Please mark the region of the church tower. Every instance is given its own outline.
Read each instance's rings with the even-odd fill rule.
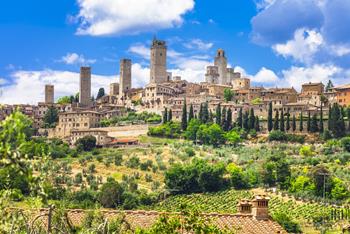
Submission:
[[[219,75],[218,83],[222,85],[226,85],[227,83],[227,59],[225,56],[225,51],[221,49],[220,48],[217,52],[217,56],[216,54],[214,65],[218,67]]]

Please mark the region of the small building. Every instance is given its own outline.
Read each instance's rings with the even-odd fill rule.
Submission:
[[[334,89],[336,92],[336,99],[337,103],[341,106],[346,107],[350,106],[350,85],[342,85],[344,86],[335,87]]]
[[[71,131],[70,140],[70,144],[73,145],[77,142],[76,141],[84,137],[88,136],[92,136],[96,138],[96,145],[102,147],[107,145],[115,139],[109,136],[108,135],[108,131],[106,130],[99,129],[95,129],[77,130],[75,129]]]

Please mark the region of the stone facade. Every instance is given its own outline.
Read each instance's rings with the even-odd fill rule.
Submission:
[[[123,95],[132,88],[132,63],[130,59],[122,59],[120,62],[120,76],[119,91],[119,95],[125,96]]]
[[[45,85],[45,102],[46,104],[50,104],[54,103],[54,85]]]
[[[206,70],[207,70],[206,74],[205,75],[205,81],[210,84],[218,84],[219,82],[219,70],[217,66],[207,66]]]
[[[168,81],[167,64],[167,49],[166,42],[164,41],[154,39],[152,43],[151,50],[150,72],[150,83],[153,84],[159,84],[164,83]]]
[[[225,55],[225,51],[221,49],[220,48],[217,52],[214,63],[215,66],[218,67],[218,71],[219,75],[218,80],[218,84],[225,85],[227,84],[227,79],[226,81],[227,75],[227,59]]]
[[[100,129],[89,129],[85,130],[72,130],[71,133],[69,141],[70,144],[73,145],[77,142],[76,141],[86,136],[92,136],[96,138],[96,145],[99,146],[105,146],[112,142],[113,138],[109,136],[108,135],[108,131]]]
[[[119,83],[111,83],[110,86],[110,93],[109,91],[110,96],[118,96],[119,94]]]
[[[80,81],[79,100],[79,104],[86,107],[91,105],[91,67],[81,67],[80,72]]]

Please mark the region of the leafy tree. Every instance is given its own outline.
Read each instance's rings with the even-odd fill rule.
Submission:
[[[166,123],[168,122],[168,113],[167,108],[164,109],[163,117],[163,121],[161,122]]]
[[[276,109],[275,115],[274,122],[273,126],[274,130],[279,130],[279,111]]]
[[[250,129],[254,129],[255,127],[255,119],[254,110],[252,107],[250,110],[249,118],[248,127],[249,131]]]
[[[45,114],[44,119],[44,126],[48,128],[54,128],[56,124],[58,121],[58,112],[56,108],[52,106],[51,107],[50,106]]]
[[[285,130],[285,125],[284,112],[283,107],[281,111],[280,126],[280,130],[284,132]]]
[[[239,113],[237,119],[237,124],[239,128],[243,128],[243,112],[242,108],[240,108]]]
[[[317,165],[311,170],[310,175],[316,188],[315,191],[316,195],[322,197],[324,192],[325,192],[324,196],[326,197],[330,194],[332,186],[332,180],[330,172],[325,166],[321,165]]]
[[[221,114],[221,106],[219,103],[216,108],[216,113],[215,115],[216,119],[215,117],[216,121],[215,120],[216,124],[221,125],[221,117],[222,119]]]
[[[170,109],[168,113],[168,119],[167,117],[168,122],[171,122],[172,120],[172,110]]]
[[[311,130],[311,114],[309,110],[308,114],[307,123],[307,131],[310,132]]]
[[[181,126],[183,131],[185,131],[187,127],[187,108],[186,99],[184,99],[184,102],[182,110],[182,117]]]
[[[300,115],[299,124],[299,131],[302,132],[303,132],[303,127],[304,129],[303,124],[303,114],[301,111]]]
[[[123,202],[122,195],[123,197],[124,190],[122,186],[112,178],[109,178],[106,183],[102,185],[100,192],[98,196],[98,199],[102,206],[106,208],[115,208],[121,205]]]
[[[345,151],[346,150],[348,152],[350,152],[350,137],[345,137],[341,139],[341,144]]]
[[[280,224],[288,233],[302,233],[302,230],[300,226],[297,221],[292,220],[290,216],[289,216],[285,213],[279,212],[275,212],[272,216],[273,220],[274,220]]]
[[[227,102],[232,101],[234,94],[233,90],[226,88],[224,91],[224,100]]]
[[[332,198],[337,200],[341,200],[345,199],[349,197],[349,192],[345,184],[342,180],[338,178],[334,178],[332,182],[332,186],[331,195]]]
[[[190,107],[188,121],[191,121],[195,116],[194,115],[193,104],[191,104]]]
[[[310,127],[310,132],[314,133],[319,132],[318,122],[317,115],[318,114],[314,114],[311,120]]]
[[[72,103],[72,101],[71,97],[67,96],[62,96],[64,97],[60,97],[57,101],[58,104],[67,104]]]
[[[272,102],[269,103],[268,116],[268,131],[271,131],[273,128],[273,119],[272,115],[273,111]]]
[[[79,92],[77,93],[76,94],[74,98],[74,102],[78,103],[79,101],[80,96]]]
[[[293,115],[292,122],[292,131],[295,132],[296,130],[296,119],[295,115]]]
[[[193,140],[191,141],[196,141],[197,137],[197,133],[201,124],[199,120],[197,119],[192,119],[189,123],[187,129],[186,128],[185,135],[186,139]]]
[[[230,163],[226,168],[227,171],[229,172],[230,176],[231,185],[236,189],[240,189],[247,188],[249,187],[248,182],[245,180],[242,168],[237,165],[233,163]]]
[[[239,133],[237,131],[233,130],[230,131],[226,133],[225,134],[225,138],[227,143],[236,147],[242,140]]]
[[[209,139],[210,139],[209,143],[214,146],[218,146],[224,143],[225,141],[224,136],[224,132],[220,126],[216,124],[212,124],[208,129]]]
[[[105,96],[105,92],[104,88],[100,88],[99,90],[96,98],[97,100]]]
[[[79,139],[75,142],[75,144],[79,150],[88,151],[92,151],[95,147],[96,149],[96,138],[93,136],[86,136]]]
[[[262,104],[263,102],[261,98],[256,98],[252,100],[251,103],[251,104],[256,105]]]

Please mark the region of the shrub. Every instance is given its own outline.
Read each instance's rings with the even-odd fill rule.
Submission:
[[[109,178],[107,182],[108,183],[103,184],[101,188],[100,192],[98,196],[98,199],[102,206],[106,208],[115,208],[120,205],[122,204],[123,200],[122,201],[122,196],[124,192],[124,190],[120,184],[113,179]]]
[[[345,137],[341,139],[341,144],[345,151],[346,150],[348,152],[350,152],[350,137]]]
[[[185,151],[188,157],[192,157],[195,156],[195,152],[193,148],[189,147],[188,147],[184,149],[186,150]]]
[[[283,132],[278,130],[274,130],[276,131],[272,131],[270,132],[268,137],[269,141],[285,141],[287,140],[287,136],[286,133]]]
[[[161,137],[174,138],[178,138],[181,134],[181,124],[177,122],[171,122],[173,121],[169,122],[168,122],[159,126],[149,128],[148,135],[153,136]]]
[[[137,156],[133,156],[126,162],[126,166],[130,168],[134,168],[135,169],[139,167],[140,163],[140,161],[138,157]]]
[[[289,142],[293,142],[303,144],[305,141],[305,135],[299,135],[291,134],[287,134],[287,141]]]
[[[289,233],[302,233],[302,231],[300,225],[289,217],[287,214],[279,212],[277,212],[272,215],[272,218],[277,222]]]
[[[314,153],[311,147],[312,146],[308,146],[304,145],[306,146],[302,146],[299,151],[299,154],[305,157],[309,157],[314,155]]]
[[[121,166],[123,161],[123,155],[121,154],[117,154],[116,156],[115,154],[114,160],[114,164],[117,166]]]
[[[83,151],[89,151],[93,150],[96,146],[96,138],[93,136],[85,136],[85,137],[78,139],[75,144],[76,145],[78,150]]]

